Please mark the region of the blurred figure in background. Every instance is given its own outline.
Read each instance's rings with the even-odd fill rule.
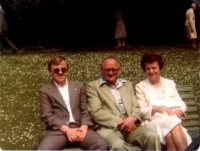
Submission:
[[[185,15],[186,15],[185,21],[186,33],[186,37],[189,41],[189,46],[193,48],[196,48],[196,42],[197,36],[195,24],[195,16],[194,11],[196,8],[196,4],[192,3],[190,8],[187,10]]]
[[[0,56],[2,53],[2,48],[3,40],[7,40],[5,41],[11,46],[14,53],[19,52],[18,48],[14,45],[10,39],[8,38],[6,33],[8,29],[7,26],[6,18],[6,14],[1,5],[0,3]]]
[[[124,48],[125,44],[126,32],[125,27],[125,23],[124,25],[122,14],[120,10],[118,9],[116,9],[116,20],[115,18],[116,23],[115,34],[115,39],[117,40],[118,46],[115,48],[117,49],[123,46]]]

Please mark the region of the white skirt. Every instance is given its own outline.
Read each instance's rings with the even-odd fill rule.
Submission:
[[[181,120],[175,115],[170,116],[158,113],[155,113],[152,120],[147,124],[147,127],[152,129],[156,131],[158,132],[156,133],[158,133],[160,137],[161,143],[165,145],[166,144],[165,140],[165,136],[177,125],[181,123]],[[192,142],[190,135],[188,134],[186,129],[183,126],[182,129],[186,137],[188,145]]]

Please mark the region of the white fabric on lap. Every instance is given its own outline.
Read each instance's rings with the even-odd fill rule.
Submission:
[[[174,101],[172,100],[167,100],[169,101],[165,100],[150,100],[150,104],[153,106],[165,106],[170,108],[179,107],[181,106],[181,102]]]
[[[170,116],[158,113],[155,113],[154,117],[153,115],[153,120],[148,123],[147,127],[148,127],[154,130],[159,134],[161,141],[161,143],[165,145],[166,144],[165,141],[164,137],[177,125],[182,122],[181,121],[176,115],[174,115]]]
[[[181,123],[181,119],[180,119],[175,115],[169,116],[165,114],[155,113],[153,117],[153,121],[152,119],[147,125],[147,127],[148,127],[154,130],[158,133],[160,137],[161,143],[165,145],[166,144],[165,139],[164,139],[167,134],[177,125]],[[182,129],[186,137],[188,145],[191,143],[191,138],[188,134],[186,129],[182,127]]]

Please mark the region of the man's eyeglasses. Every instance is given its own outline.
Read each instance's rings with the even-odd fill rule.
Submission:
[[[109,73],[110,73],[111,70],[113,72],[111,73],[115,73],[114,74],[120,70],[118,69],[110,68],[112,69],[108,68],[110,69],[103,69],[104,72]]]
[[[55,68],[53,71],[54,74],[58,74],[61,70],[62,73],[66,73],[67,72],[67,68]]]

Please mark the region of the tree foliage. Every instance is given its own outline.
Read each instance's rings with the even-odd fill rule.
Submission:
[[[57,44],[70,46],[79,44],[80,45],[105,45],[109,44],[114,45],[113,35],[115,28],[115,22],[113,22],[115,16],[114,11],[115,7],[120,7],[122,11],[127,33],[127,43],[141,44],[146,43],[150,45],[154,43],[168,43],[177,42],[178,39],[183,40],[185,39],[185,27],[184,29],[185,11],[189,8],[191,1],[189,0],[145,0],[141,1],[127,0],[0,0],[6,13],[11,38],[19,43],[32,43],[36,44],[38,43]],[[196,27],[199,32],[199,21],[197,21]],[[196,18],[198,18],[199,7],[196,11]]]
[[[1,4],[7,6],[11,7],[12,10],[21,11],[22,9],[26,9],[37,8],[41,6],[43,4],[47,4],[47,5],[51,3],[58,3],[62,4],[66,1],[64,0],[0,0]]]

